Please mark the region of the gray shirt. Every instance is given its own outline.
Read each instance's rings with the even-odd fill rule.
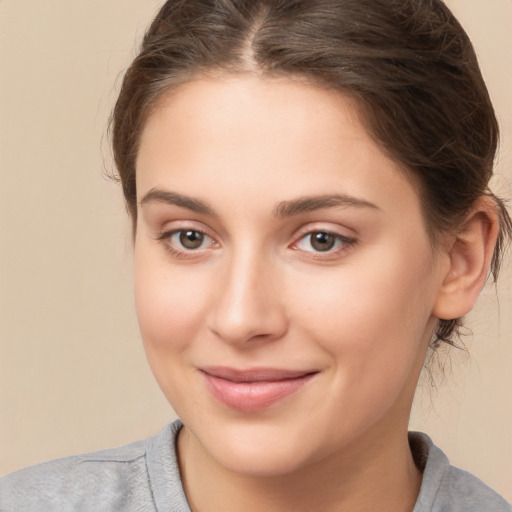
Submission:
[[[60,459],[19,470],[0,479],[0,512],[190,512],[180,478],[175,449],[176,436],[183,424],[176,420],[155,436],[123,447]],[[475,477],[451,465],[443,452],[433,444],[429,437],[420,433],[410,433],[410,443],[416,462],[424,468],[423,480],[419,496],[413,512],[511,512],[512,508],[505,500]]]

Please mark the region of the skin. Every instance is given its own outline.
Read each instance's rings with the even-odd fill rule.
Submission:
[[[194,511],[224,510],[412,511],[422,477],[414,463],[407,443],[407,425],[414,393],[430,337],[438,319],[470,307],[474,298],[456,279],[469,273],[484,275],[490,249],[486,246],[475,257],[459,239],[450,239],[435,251],[428,236],[416,187],[366,132],[352,99],[286,78],[226,77],[193,80],[170,93],[148,120],[142,135],[137,164],[138,217],[135,244],[135,288],[137,312],[149,363],[159,385],[185,425],[178,439],[179,462],[186,495]],[[244,411],[224,405],[209,392],[202,369],[213,365],[246,370],[263,367],[314,372],[313,377],[293,393],[263,409]],[[468,232],[491,245],[495,229],[485,213],[486,227],[476,214],[468,223]],[[345,202],[307,209],[290,207],[306,197],[323,198],[335,194]],[[335,242],[331,250],[318,250],[310,238],[311,232],[333,233]],[[184,248],[179,230],[194,230],[205,234],[197,249]],[[456,292],[467,301],[454,307]]]

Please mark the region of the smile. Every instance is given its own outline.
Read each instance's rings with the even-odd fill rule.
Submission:
[[[244,371],[223,367],[211,367],[200,370],[205,379],[207,388],[216,399],[228,407],[245,412],[254,412],[264,409],[299,390],[319,372],[298,371],[264,368]]]

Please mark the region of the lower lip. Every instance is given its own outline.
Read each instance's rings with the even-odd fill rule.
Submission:
[[[300,389],[310,380],[314,377],[314,374],[309,374],[295,378],[273,381],[235,382],[203,373],[208,389],[217,400],[231,408],[246,412],[253,412],[265,409],[275,403],[296,392]]]

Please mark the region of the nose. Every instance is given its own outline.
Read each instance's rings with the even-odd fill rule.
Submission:
[[[226,342],[234,345],[247,346],[247,342],[251,342],[252,347],[257,340],[264,342],[277,340],[285,334],[288,328],[288,324],[283,297],[280,293],[277,275],[278,269],[273,268],[270,263],[260,256],[260,258],[255,253],[235,256],[226,265],[225,272],[220,272],[217,280],[218,286],[218,293],[214,294],[215,301],[210,312],[209,327],[212,332]]]

